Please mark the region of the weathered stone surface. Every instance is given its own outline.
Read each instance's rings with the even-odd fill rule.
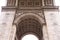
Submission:
[[[1,16],[2,14],[2,17],[0,17],[1,18],[0,21],[0,40],[9,40],[10,36],[10,32],[11,30],[12,24],[14,17],[15,12],[12,11],[8,12],[2,12]]]
[[[57,16],[58,16],[58,11],[55,10],[56,9],[58,10],[58,8],[53,5],[53,0],[7,0],[7,6],[6,7],[2,7],[3,9],[2,9],[2,13],[0,18],[0,40],[15,40],[14,38],[16,37],[16,38],[20,40],[21,37],[19,36],[20,35],[20,32],[22,34],[23,33],[24,34],[23,32],[25,32],[25,31],[31,31],[32,30],[35,33],[36,32],[36,34],[39,34],[42,37],[39,37],[39,40],[43,40],[44,39],[44,40],[59,40],[60,39],[60,22],[59,22],[60,20],[59,21]],[[30,18],[38,20],[36,22],[33,22],[34,20],[33,21],[31,20],[31,21],[29,21],[30,19],[29,19],[27,24],[29,25],[25,27],[26,24],[25,21],[21,22],[20,21],[22,21],[22,19],[28,18],[29,16]],[[16,36],[15,33],[16,33],[16,28],[19,27],[19,30],[18,30],[19,35]],[[33,24],[35,23],[36,25],[34,26],[35,28],[32,29],[33,26],[31,26],[32,23],[31,22],[33,22]],[[38,24],[40,25],[41,24],[41,26],[38,26]],[[45,14],[45,18],[44,18],[44,14]],[[17,25],[13,25],[13,23]],[[45,9],[48,9],[48,10],[45,10]],[[19,36],[19,37],[17,38],[17,36]],[[15,15],[15,13],[17,14]],[[38,23],[36,23],[38,21]],[[47,22],[45,23],[45,21]],[[30,25],[28,23],[30,23]],[[41,27],[40,29],[39,27]],[[22,29],[21,31],[20,29]],[[15,20],[14,17],[15,17]],[[28,29],[28,30],[25,30]],[[41,33],[41,34],[38,33]],[[45,19],[47,19],[45,20]],[[20,24],[18,25],[18,24]],[[23,24],[21,25],[21,24]],[[38,27],[38,29],[37,28]],[[35,29],[33,30],[33,29]],[[15,6],[16,5],[16,6]],[[14,15],[15,15],[15,16]],[[26,17],[25,17],[26,16]],[[20,23],[19,22],[20,22]],[[25,24],[24,23],[25,23]],[[24,25],[23,25],[24,24]],[[24,26],[24,27],[23,26]],[[28,27],[29,26],[29,27]],[[36,27],[35,26],[36,26]],[[23,29],[24,28],[24,29]],[[38,30],[39,29],[39,30]],[[38,30],[38,31],[37,30]],[[42,32],[41,32],[42,31]],[[42,34],[42,35],[41,35]]]
[[[13,25],[11,28],[11,30],[9,40],[15,40],[15,35],[16,37],[15,33],[16,35],[16,25]]]
[[[49,40],[60,40],[58,39],[60,35],[59,32],[60,32],[59,29],[60,28],[57,20],[58,19],[57,15],[58,17],[58,11],[45,11],[45,14],[44,12],[45,16],[47,25],[47,30],[48,28],[47,32],[48,30]],[[58,35],[59,35],[59,36],[58,37]]]
[[[48,40],[48,36],[47,27],[46,25],[43,25],[43,36],[44,40]]]

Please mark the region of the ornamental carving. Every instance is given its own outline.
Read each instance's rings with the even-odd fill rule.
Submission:
[[[7,0],[7,6],[13,6],[26,7],[39,7],[43,6],[43,4],[46,6],[53,6],[53,0],[43,0],[45,1],[41,0]]]
[[[34,7],[38,6],[38,7],[42,6],[42,0],[19,0],[18,4],[20,8],[21,6],[24,7]]]

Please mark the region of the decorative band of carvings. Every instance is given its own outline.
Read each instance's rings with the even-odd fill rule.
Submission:
[[[35,7],[39,6],[39,7],[43,6],[43,4],[46,6],[54,6],[53,0],[43,0],[45,1],[39,0],[7,0],[7,6],[13,6],[26,7]],[[45,3],[42,3],[43,2]]]

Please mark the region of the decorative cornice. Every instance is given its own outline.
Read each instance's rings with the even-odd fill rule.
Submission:
[[[58,9],[60,7],[58,6],[42,6],[42,9]]]
[[[3,6],[2,9],[2,11],[14,10],[18,9],[16,8],[18,7],[13,7]]]

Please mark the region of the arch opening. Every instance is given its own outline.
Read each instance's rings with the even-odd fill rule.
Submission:
[[[36,36],[32,34],[28,34],[28,35],[23,36],[21,40],[39,40]]]

